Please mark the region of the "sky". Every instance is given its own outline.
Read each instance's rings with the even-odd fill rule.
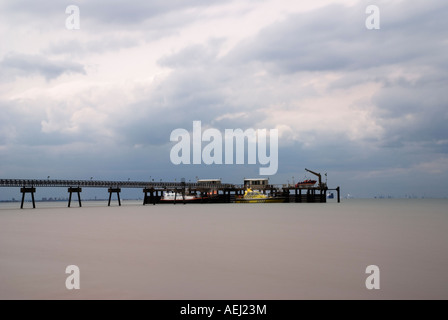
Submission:
[[[175,142],[170,141],[170,132],[181,127],[192,133],[194,121],[201,121],[203,129],[278,129],[278,170],[275,175],[267,176],[274,185],[315,177],[304,168],[327,174],[329,187],[341,186],[343,196],[370,197],[382,195],[440,197],[448,197],[448,58],[448,3],[442,0],[372,1],[212,0],[130,0],[62,1],[0,0],[0,178],[101,179],[105,180],[172,181],[181,179],[220,178],[225,182],[242,184],[243,178],[259,177],[260,164],[172,164],[169,153]],[[379,29],[367,29],[367,5],[376,5],[379,10]],[[70,5],[79,6],[79,29],[68,29],[65,22],[71,16],[65,9]],[[11,197],[0,190],[0,199]]]

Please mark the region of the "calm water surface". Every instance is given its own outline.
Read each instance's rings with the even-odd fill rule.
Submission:
[[[107,202],[83,202],[83,207],[78,209],[76,200],[69,209],[65,202],[49,203],[37,203],[38,209],[30,209],[31,203],[24,204],[28,208],[20,211],[20,203],[4,203],[0,205],[0,299],[252,299],[448,299],[448,199],[352,199],[340,203],[310,204],[202,204],[141,206],[140,201],[125,201],[123,205],[107,207]],[[65,267],[76,264],[81,270],[81,289],[69,291],[65,286]],[[365,282],[368,275],[365,271],[368,265],[377,265],[380,269],[380,290],[366,290]]]

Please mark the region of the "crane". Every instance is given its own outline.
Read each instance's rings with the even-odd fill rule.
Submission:
[[[317,176],[319,180],[319,187],[322,188],[326,187],[326,185],[323,185],[322,182],[321,174],[305,168],[305,170]]]

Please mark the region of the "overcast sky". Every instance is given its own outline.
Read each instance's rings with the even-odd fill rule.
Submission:
[[[416,195],[448,197],[448,18],[448,2],[443,0],[372,1],[212,0],[53,1],[0,0],[0,178],[7,178],[102,179],[119,180],[179,179],[222,178],[225,182],[240,183],[244,177],[257,177],[260,165],[173,165],[170,161],[170,132],[177,128],[192,130],[193,120],[201,120],[203,128],[230,129],[279,129],[279,166],[277,174],[268,178],[273,184],[313,177],[304,168],[327,174],[329,186],[341,186],[343,195],[350,194],[358,197]],[[365,25],[367,4],[380,8],[380,30],[368,30]],[[80,30],[67,30],[67,5],[77,5],[80,10]]]

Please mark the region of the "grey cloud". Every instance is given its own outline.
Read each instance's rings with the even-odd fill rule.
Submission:
[[[194,81],[195,77],[183,79],[181,87],[169,88],[172,82],[168,81],[158,88],[156,95],[147,97],[138,103],[131,106],[132,114],[128,117],[111,119],[110,125],[113,130],[121,133],[120,138],[127,145],[141,144],[147,146],[165,145],[170,143],[170,136],[172,129],[183,128],[191,132],[193,121],[201,120],[203,128],[212,127],[222,131],[226,128],[252,128],[255,122],[263,120],[265,115],[261,113],[255,113],[241,119],[225,119],[216,121],[216,117],[221,114],[232,113],[237,109],[219,88],[208,88],[207,82]]]
[[[137,46],[141,43],[139,39],[135,38],[125,37],[121,37],[103,35],[100,39],[93,40],[82,42],[75,40],[64,41],[50,44],[48,48],[44,52],[46,53],[59,55],[60,54],[68,54],[71,56],[83,56],[88,55],[93,53],[98,54],[104,53],[110,51],[115,51],[119,49],[128,48]]]
[[[126,24],[124,25],[138,24],[148,19],[171,12],[183,10],[189,8],[203,7],[223,3],[219,0],[135,0],[126,1],[114,0],[80,1],[75,1],[71,3],[55,3],[55,1],[46,0],[42,1],[20,0],[14,1],[6,1],[0,4],[1,11],[16,14],[26,14],[44,19],[51,15],[59,14],[61,15],[65,14],[65,8],[70,4],[79,6],[82,19],[97,21],[106,24]]]
[[[90,12],[94,15],[95,19],[99,20],[105,23],[111,23],[132,24],[139,23],[147,19],[166,14],[170,12],[183,10],[189,8],[202,7],[222,3],[218,0],[185,0],[156,0],[152,1],[136,0],[123,2],[118,0],[102,0],[94,2],[90,1],[82,5],[83,10],[88,14]]]
[[[173,72],[162,82],[140,101],[129,108],[133,110],[133,115],[127,120],[115,119],[113,126],[119,131],[123,132],[127,143],[141,143],[151,145],[168,144],[171,131],[177,128],[184,128],[191,131],[193,121],[198,120],[202,121],[203,127],[209,126],[222,130],[226,128],[249,128],[265,119],[266,114],[256,110],[261,106],[256,103],[258,96],[250,97],[245,100],[240,98],[247,90],[254,91],[246,75],[241,69],[236,69],[217,58],[222,40],[216,39],[210,41],[205,45],[191,45],[176,53],[162,57],[158,62],[161,66],[172,68]],[[244,113],[244,117],[231,116]]]
[[[44,17],[56,13],[65,13],[65,9],[69,4],[47,0],[42,1],[22,0],[18,0],[16,1],[3,1],[0,3],[0,7],[2,10],[2,12],[6,12],[14,14],[24,14],[22,13],[37,15]]]
[[[233,50],[226,59],[234,65],[250,64],[267,68],[273,75],[286,74],[298,74],[305,71],[332,71],[343,72],[343,77],[331,85],[330,89],[344,88],[369,82],[381,83],[382,87],[373,100],[377,109],[372,119],[384,129],[384,135],[380,144],[384,147],[403,147],[411,143],[422,143],[427,151],[442,151],[446,145],[442,145],[438,142],[448,139],[448,131],[446,127],[448,98],[446,94],[446,79],[443,74],[446,64],[447,43],[445,33],[448,27],[448,22],[445,18],[448,11],[448,6],[443,1],[421,2],[412,1],[407,6],[403,3],[378,2],[382,15],[382,30],[370,31],[364,27],[365,5],[359,5],[352,7],[333,5],[309,13],[292,15],[285,20],[267,27],[251,40],[245,42]],[[393,71],[397,66],[402,70],[420,75],[418,82],[407,80],[403,77],[390,81],[388,72]]]
[[[77,136],[58,132],[57,134],[53,133],[46,133],[42,131],[42,122],[46,117],[45,112],[40,108],[35,105],[40,104],[49,104],[49,101],[30,101],[25,99],[22,101],[0,101],[0,110],[1,114],[0,121],[0,144],[11,146],[13,145],[31,147],[51,146],[64,145],[77,141],[90,141],[89,136],[90,132]],[[33,112],[25,111],[32,108]]]
[[[364,11],[366,5],[358,5],[351,7],[346,7],[339,5],[333,5],[307,13],[295,14],[290,16],[284,21],[276,23],[264,29],[255,37],[236,48],[229,58],[235,61],[241,61],[245,63],[258,61],[266,64],[272,72],[288,73],[304,71],[345,70],[357,70],[393,64],[410,62],[427,63],[429,58],[433,62],[445,63],[445,59],[439,53],[446,52],[447,46],[444,33],[448,26],[448,22],[445,18],[448,8],[445,3],[438,1],[416,6],[408,5],[401,3],[380,2],[379,6],[382,11],[382,26],[380,30],[367,30],[363,24],[367,16]]]
[[[83,65],[72,61],[62,60],[51,60],[42,55],[11,54],[8,54],[0,63],[0,69],[9,76],[16,77],[21,76],[40,75],[49,80],[56,78],[66,73],[75,73],[86,74],[86,72]]]
[[[415,83],[403,83],[393,86],[383,88],[373,99],[379,110],[374,115],[378,118],[378,122],[386,129],[386,134],[383,139],[383,144],[391,146],[401,146],[408,142],[423,143],[426,148],[434,148],[443,152],[443,145],[438,144],[439,141],[448,140],[448,128],[446,125],[448,118],[448,96],[446,93],[446,81],[433,81],[426,82],[424,79]],[[445,152],[447,152],[447,147],[445,144]]]
[[[178,52],[177,53],[162,57],[158,62],[159,65],[172,68],[179,69],[189,68],[193,67],[198,66],[202,68],[216,62],[216,58],[218,53],[220,40],[211,41],[214,45],[207,46],[203,45],[191,45]]]
[[[287,20],[268,27],[253,39],[240,45],[223,58],[215,58],[220,45],[193,45],[159,60],[160,65],[174,69],[169,78],[156,90],[157,94],[146,102],[158,110],[147,112],[132,129],[133,135],[128,138],[139,140],[151,136],[160,143],[164,143],[172,129],[179,127],[190,129],[192,120],[203,120],[203,124],[210,124],[218,129],[236,127],[250,127],[268,117],[257,109],[272,103],[287,101],[294,98],[286,96],[265,95],[268,87],[276,84],[276,78],[282,73],[293,78],[303,71],[344,71],[344,76],[333,85],[329,90],[370,82],[378,82],[384,86],[373,99],[377,109],[371,118],[385,130],[382,140],[365,141],[360,145],[348,141],[346,137],[331,138],[323,136],[316,132],[312,133],[316,139],[316,147],[322,147],[331,151],[322,153],[323,158],[333,160],[346,156],[346,162],[360,167],[359,160],[364,159],[366,154],[371,154],[371,161],[361,163],[379,164],[381,155],[374,151],[378,145],[385,150],[406,147],[411,143],[422,143],[428,152],[444,152],[446,145],[439,142],[447,139],[446,120],[446,96],[444,90],[446,79],[439,79],[438,66],[444,63],[440,53],[445,45],[442,40],[444,29],[438,29],[446,24],[439,13],[445,6],[440,2],[416,7],[381,6],[383,15],[402,13],[396,21],[390,18],[383,19],[383,29],[377,32],[366,30],[364,26],[365,6],[350,7],[332,6],[306,14],[290,16]],[[437,70],[414,83],[403,78],[388,80],[388,73],[396,64],[401,67],[412,66],[413,71],[424,71],[428,65]],[[273,74],[268,82],[257,84],[251,74],[259,70],[260,64],[268,65]],[[246,111],[248,118],[225,118],[215,121],[220,115],[236,113]],[[437,13],[432,24],[422,20],[420,15],[427,16],[431,13]],[[402,157],[402,162],[410,165],[416,158]],[[393,156],[390,156],[384,166],[393,164]],[[151,119],[159,119],[158,123],[147,126]],[[246,96],[249,103],[242,103],[241,96]],[[408,114],[414,119],[411,123],[405,119]],[[323,147],[328,141],[332,141],[331,146]],[[162,99],[167,101],[156,106]]]
[[[197,120],[202,120],[206,124],[211,121],[223,106],[224,95],[218,89],[213,87],[213,82],[207,82],[207,79],[203,79],[195,73],[184,73],[181,75],[177,74],[175,79],[168,79],[156,89],[154,94],[143,99],[136,104],[130,107],[134,112],[129,120],[116,119],[112,125],[120,132],[124,132],[124,136],[128,143],[139,144],[157,145],[169,143],[169,139],[171,131],[177,128],[184,128],[191,131],[192,121]]]

